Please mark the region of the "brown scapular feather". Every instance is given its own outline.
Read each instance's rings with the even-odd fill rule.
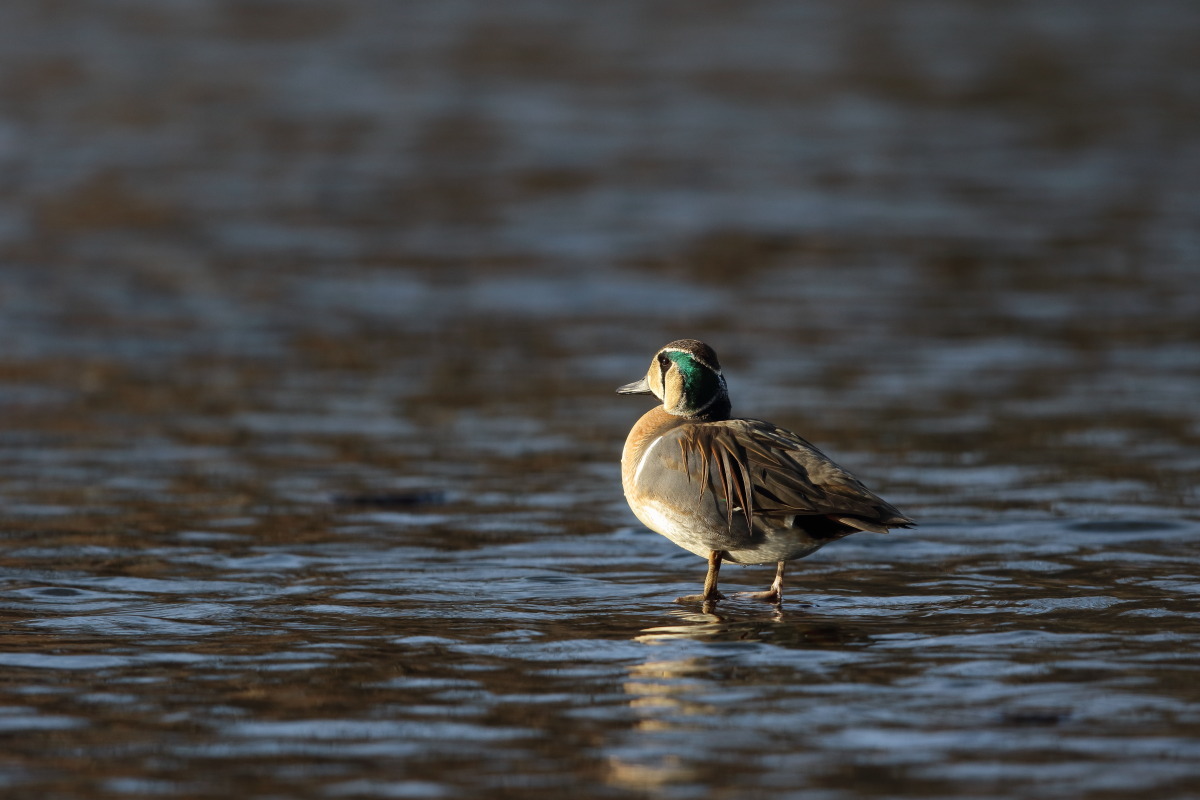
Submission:
[[[860,530],[886,533],[890,527],[911,527],[912,521],[869,490],[856,478],[835,464],[819,450],[797,435],[758,420],[736,419],[690,425],[680,432],[679,444],[685,465],[693,455],[699,459],[700,497],[710,487],[726,505],[727,523],[732,527],[734,510],[740,508],[751,530],[756,514],[770,516],[824,516],[835,522]]]

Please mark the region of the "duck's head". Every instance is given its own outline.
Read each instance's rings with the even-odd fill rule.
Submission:
[[[692,339],[682,339],[671,342],[657,352],[644,378],[621,387],[616,392],[623,394],[652,394],[662,401],[664,410],[676,416],[705,419],[727,419],[731,410],[726,384],[715,352],[705,343]]]

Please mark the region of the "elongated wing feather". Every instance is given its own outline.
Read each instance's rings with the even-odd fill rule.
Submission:
[[[810,443],[793,433],[759,420],[736,419],[681,426],[678,430],[679,442],[685,461],[700,464],[701,493],[709,489],[726,504],[726,513],[731,525],[734,512],[742,513],[751,527],[755,515],[774,517],[800,515],[822,515],[861,530],[886,532],[889,527],[908,527],[914,522],[869,490],[854,476],[836,464]]]

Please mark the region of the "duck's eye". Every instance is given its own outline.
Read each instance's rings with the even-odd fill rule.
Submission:
[[[657,359],[661,377],[665,382],[665,377],[667,373],[673,365],[673,361],[669,357],[664,354],[659,354]]]

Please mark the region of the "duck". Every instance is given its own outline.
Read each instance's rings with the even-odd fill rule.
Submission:
[[[763,420],[734,417],[725,378],[714,349],[697,339],[678,339],[657,350],[644,377],[616,389],[622,395],[652,395],[660,402],[639,419],[627,436],[621,458],[622,491],[634,515],[643,525],[709,562],[702,594],[677,598],[677,602],[711,604],[726,597],[717,589],[721,563],[776,564],[775,579],[767,591],[737,593],[778,606],[782,603],[785,563],[809,556],[827,544],[858,532],[886,533],[893,528],[913,528],[915,521],[869,490],[864,483],[797,434]]]

